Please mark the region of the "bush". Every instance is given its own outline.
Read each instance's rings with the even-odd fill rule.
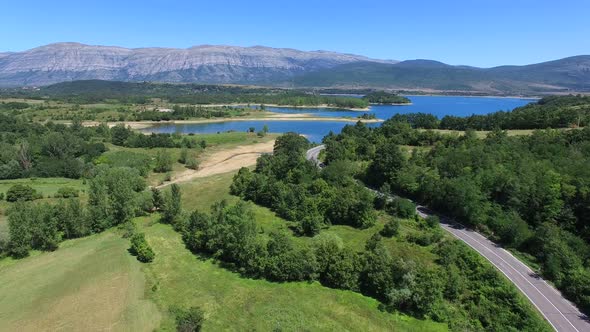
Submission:
[[[394,218],[387,222],[383,228],[380,232],[381,235],[385,237],[391,237],[397,235],[398,235],[399,231],[400,223],[399,219],[395,218]]]
[[[4,193],[0,193],[0,201],[3,200],[4,200],[5,196],[5,194]]]
[[[387,211],[391,214],[405,219],[413,217],[415,215],[416,207],[414,203],[410,200],[397,197],[387,204]]]
[[[184,148],[180,151],[180,153],[179,157],[178,162],[182,164],[186,164],[187,163],[188,155],[188,149]]]
[[[25,201],[29,201],[41,198],[41,194],[37,193],[36,190],[27,185],[17,184],[9,188],[6,194],[6,199],[8,202]]]
[[[187,159],[186,163],[186,167],[190,169],[197,170],[199,167],[199,163],[197,159],[193,157],[191,157]]]
[[[54,196],[56,198],[70,198],[79,197],[79,190],[76,189],[71,187],[61,187],[63,188],[59,188],[57,192]]]
[[[135,233],[131,238],[131,247],[129,250],[131,254],[136,256],[139,261],[145,263],[153,261],[155,255],[153,251],[145,239],[145,235],[142,233]]]
[[[433,215],[431,215],[426,218],[426,220],[425,218],[426,224],[429,228],[433,228],[437,227],[440,223],[440,221],[439,217]]]
[[[204,319],[204,315],[202,310],[198,307],[192,307],[188,309],[175,309],[176,323],[177,327],[176,330],[180,332],[197,332],[201,330]]]

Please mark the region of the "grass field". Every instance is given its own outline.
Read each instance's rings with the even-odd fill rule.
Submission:
[[[72,187],[81,191],[85,190],[86,186],[83,184],[83,180],[70,179],[64,178],[26,178],[24,179],[4,180],[0,180],[0,193],[5,193],[12,185],[19,184],[28,185],[32,187],[42,194],[45,197],[52,196],[57,192],[59,188],[64,187]]]
[[[122,239],[115,229],[85,238],[65,241],[57,251],[49,253],[33,252],[31,257],[20,260],[5,258],[0,263],[0,331],[78,330],[149,331],[156,329],[163,331],[175,331],[175,322],[168,310],[174,306],[200,306],[206,312],[205,331],[233,330],[265,331],[275,330],[292,331],[310,330],[319,331],[347,330],[380,331],[446,331],[446,325],[416,319],[406,315],[389,313],[378,310],[378,301],[353,292],[326,288],[317,283],[274,283],[262,280],[248,279],[219,266],[211,260],[203,260],[186,249],[178,233],[169,226],[157,223],[157,215],[135,219],[136,223],[146,236],[157,256],[152,264],[140,264],[127,252],[128,240]],[[207,210],[212,203],[225,197],[234,203],[238,198],[228,195],[232,173],[200,179],[182,185],[184,206],[188,211],[196,208]],[[253,206],[259,225],[266,230],[288,227],[288,223],[278,218],[266,208]],[[332,229],[344,235],[347,230]]]
[[[277,284],[261,280],[250,280],[219,267],[212,260],[202,260],[185,249],[179,235],[167,226],[144,220],[141,224],[158,258],[148,268],[150,279],[159,289],[153,297],[163,311],[180,299],[184,306],[201,305],[209,316],[206,327],[216,330],[270,330],[279,328],[286,330],[446,330],[446,325],[425,321],[420,321],[405,315],[379,312],[377,301],[353,292],[329,289],[318,284],[294,283]],[[211,205],[221,199],[226,199],[231,205],[240,199],[230,195],[228,190],[234,174],[228,173],[200,179],[180,185],[183,193],[183,208],[189,211],[196,209],[208,212]],[[323,232],[340,236],[346,245],[359,250],[363,248],[367,239],[381,228],[388,217],[380,216],[379,222],[372,228],[361,230],[346,226],[333,226]],[[385,239],[386,244],[392,251],[428,264],[435,258],[426,248],[394,239]],[[295,224],[279,218],[269,209],[252,204],[257,223],[265,233],[280,229],[287,230]],[[405,221],[401,228],[402,235],[412,231],[415,227],[411,221]],[[309,237],[293,237],[296,242],[311,242]],[[164,318],[164,326],[172,326],[171,318]],[[186,284],[186,290],[177,289],[187,281],[195,288]],[[195,275],[187,280],[183,279],[182,275]],[[242,316],[234,317],[236,311],[243,312]],[[273,319],[260,320],[256,317],[268,317]],[[182,297],[183,292],[194,295]],[[171,284],[169,291],[165,284]],[[160,263],[166,266],[159,268]]]
[[[278,137],[278,134],[269,134],[262,138],[253,133],[239,132],[228,132],[216,134],[203,134],[186,136],[198,142],[203,141],[207,142],[207,147],[203,150],[200,146],[190,150],[190,154],[196,157],[201,163],[209,156],[220,151],[234,148],[240,146],[244,146],[272,141]],[[129,148],[108,144],[109,151],[104,154],[107,158],[115,152],[131,152],[145,155],[152,159],[155,158],[156,154],[163,149],[156,148],[152,149],[146,148]],[[174,161],[170,175],[173,177],[187,170],[186,166],[177,162],[182,149],[178,148],[167,148],[166,151],[170,153]],[[160,173],[150,172],[147,179],[148,185],[158,185],[162,184],[167,176],[167,173]]]
[[[62,243],[57,251],[49,253],[35,253],[30,257],[17,261],[7,258],[0,261],[0,326],[0,331],[150,331],[158,327],[161,316],[154,303],[144,298],[145,278],[141,271],[141,264],[126,251],[130,243],[112,230],[104,233],[80,239],[66,241]]]
[[[163,314],[161,330],[174,330],[174,320],[166,309],[173,305],[184,307],[198,305],[205,311],[206,319],[204,326],[204,331],[269,331],[273,330],[292,331],[435,331],[446,331],[446,325],[427,321],[422,321],[402,314],[392,314],[378,310],[378,302],[353,292],[326,288],[317,283],[275,283],[244,278],[219,266],[211,260],[204,260],[185,249],[180,236],[167,225],[153,224],[146,219],[142,223],[148,241],[156,253],[156,258],[153,263],[146,265],[145,269],[153,289],[151,297],[158,305]]]

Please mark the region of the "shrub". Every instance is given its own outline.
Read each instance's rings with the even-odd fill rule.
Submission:
[[[5,196],[5,194],[4,193],[0,193],[0,201],[3,200],[4,200]]]
[[[63,188],[59,188],[57,192],[54,196],[56,198],[70,198],[79,197],[79,190],[76,189],[71,187],[61,187]]]
[[[397,216],[401,218],[410,218],[415,215],[416,207],[414,203],[410,200],[397,197],[387,204],[387,211],[391,214]]]
[[[387,222],[383,228],[380,232],[381,235],[385,237],[391,237],[397,235],[398,235],[399,231],[400,223],[399,219],[395,218],[394,218]]]
[[[190,169],[197,170],[199,167],[199,163],[197,159],[193,157],[189,157],[191,158],[188,158],[186,163],[186,167]]]
[[[440,220],[437,216],[431,215],[425,219],[426,223],[426,225],[430,228],[434,228],[438,226],[440,222]]]
[[[178,162],[182,164],[186,164],[188,159],[188,149],[184,148],[183,148],[180,153],[179,160],[178,158]]]
[[[29,201],[41,198],[40,194],[36,192],[36,190],[31,187],[27,185],[20,184],[16,184],[9,188],[6,194],[6,199],[8,202],[25,201]]]
[[[182,332],[197,332],[201,330],[204,319],[204,315],[202,310],[198,307],[192,307],[188,309],[176,309],[175,312],[176,319],[177,331]]]
[[[153,251],[147,242],[143,233],[135,233],[131,238],[131,246],[129,250],[131,254],[136,256],[139,261],[145,263],[153,261],[155,255]]]

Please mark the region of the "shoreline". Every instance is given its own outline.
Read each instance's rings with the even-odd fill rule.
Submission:
[[[402,96],[413,97],[419,97],[423,96],[432,97],[456,97],[479,98],[494,98],[511,99],[534,100],[539,100],[543,98],[538,96],[536,97],[528,96],[530,97],[518,96],[506,96],[484,95],[454,95],[432,94],[405,94]]]
[[[247,105],[254,106],[259,106],[264,105],[265,107],[284,108],[315,108],[336,109],[365,112],[370,110],[370,106],[365,108],[351,108],[334,106],[326,104],[316,105],[302,105],[298,106],[292,105],[267,104],[262,103],[232,103],[228,104],[198,104],[194,106],[209,107],[222,107],[249,106]]]
[[[268,117],[264,118],[230,118],[208,119],[182,120],[158,121],[121,121],[107,122],[108,127],[112,127],[121,124],[137,130],[151,128],[159,125],[182,124],[195,124],[218,123],[238,121],[322,121],[331,122],[329,121],[355,123],[359,121],[363,123],[380,123],[385,121],[381,119],[361,119],[329,117]],[[92,121],[83,122],[83,126],[96,126],[100,124],[100,122]]]

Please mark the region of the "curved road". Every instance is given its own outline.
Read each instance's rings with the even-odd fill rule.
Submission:
[[[553,327],[556,331],[579,332],[590,331],[590,323],[587,317],[583,314],[570,302],[563,297],[559,291],[549,284],[531,269],[507,251],[477,232],[467,229],[449,218],[443,216],[439,216],[442,228],[471,247],[485,258],[499,270],[523,293]],[[307,151],[306,157],[317,164],[320,151],[325,148],[323,144]],[[425,207],[417,204],[417,213],[423,218],[435,214]]]

